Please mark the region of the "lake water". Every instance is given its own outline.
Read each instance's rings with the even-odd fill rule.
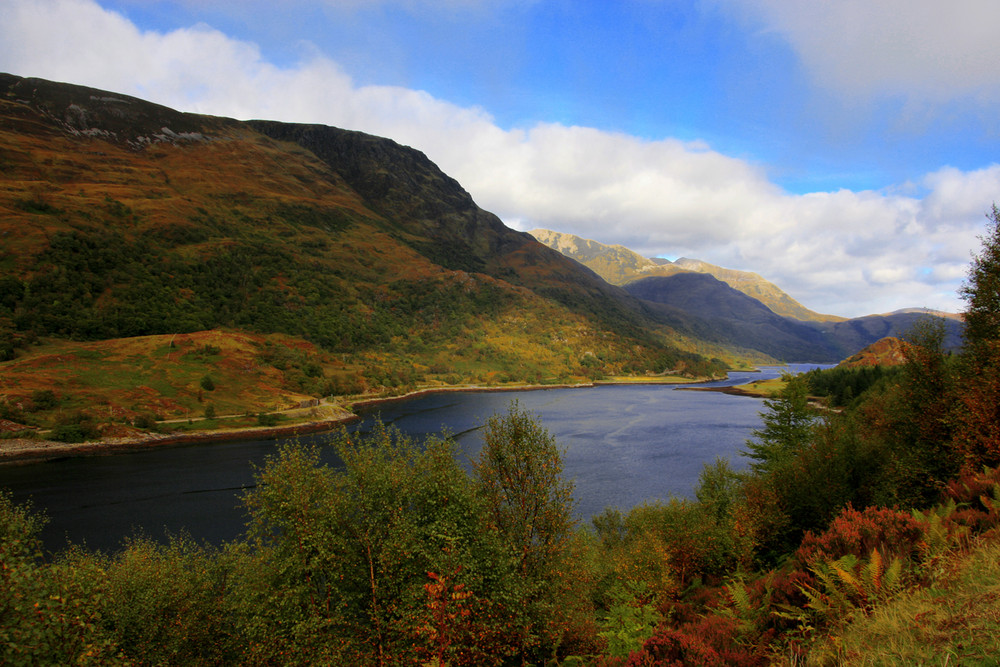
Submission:
[[[466,462],[476,459],[481,446],[481,426],[490,415],[506,411],[512,400],[539,417],[563,451],[564,476],[574,481],[578,518],[585,520],[611,506],[626,510],[645,501],[690,496],[704,464],[726,456],[737,470],[747,463],[738,453],[759,423],[762,400],[713,392],[679,390],[673,385],[610,385],[588,388],[486,393],[476,392],[441,393],[384,404],[362,415],[366,419],[350,428],[368,430],[376,417],[419,439],[446,430],[455,439]],[[106,456],[73,458],[25,466],[0,466],[0,486],[9,488],[17,501],[29,499],[51,519],[42,536],[48,549],[60,549],[70,542],[112,551],[125,539],[140,532],[157,540],[184,531],[197,540],[219,543],[241,536],[247,519],[239,501],[243,492],[254,485],[254,474],[276,450],[277,440],[177,446]],[[777,376],[784,368],[768,368],[758,373],[731,373],[728,380],[698,386],[724,386]],[[796,373],[815,365],[792,365],[788,369]],[[327,435],[309,436],[308,440],[321,442]]]

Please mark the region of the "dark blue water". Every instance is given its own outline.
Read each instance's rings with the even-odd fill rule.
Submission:
[[[678,390],[672,385],[618,385],[589,388],[487,393],[466,392],[435,394],[382,405],[368,412],[355,429],[367,430],[376,416],[416,438],[447,431],[455,438],[466,461],[475,460],[481,446],[481,426],[490,415],[506,411],[512,400],[539,417],[563,451],[564,476],[574,481],[578,517],[585,520],[611,506],[626,510],[645,501],[690,496],[703,466],[722,455],[738,470],[747,463],[738,454],[760,421],[761,400],[712,392]],[[120,546],[124,538],[141,533],[155,539],[184,532],[199,541],[221,543],[241,536],[247,520],[239,500],[245,489],[253,486],[256,472],[276,450],[277,440],[165,447],[142,452],[70,459],[26,466],[0,466],[0,486],[9,488],[17,501],[29,499],[51,519],[42,536],[49,550],[60,549],[70,542],[110,551]],[[700,386],[732,385],[775,376],[783,369],[765,368],[759,373],[731,373],[729,380]],[[310,437],[318,442],[330,437],[323,434]],[[793,372],[813,366],[791,366]]]

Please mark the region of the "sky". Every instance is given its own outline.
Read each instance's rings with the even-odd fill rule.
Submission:
[[[687,257],[760,274],[815,311],[851,317],[917,306],[959,313],[965,306],[957,294],[1000,194],[1000,26],[1000,4],[993,0],[620,0],[0,0],[0,71],[85,85],[144,98],[181,110],[230,117],[319,123],[376,134],[418,149],[460,182],[479,204],[516,230],[551,229],[669,259]]]

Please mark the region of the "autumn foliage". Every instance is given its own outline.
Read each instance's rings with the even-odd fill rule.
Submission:
[[[816,410],[802,378],[787,378],[786,390],[766,403],[763,426],[746,445],[753,464],[743,472],[720,460],[705,466],[693,498],[652,501],[624,513],[610,508],[584,527],[574,519],[571,483],[563,479],[561,451],[537,418],[515,405],[485,423],[483,452],[469,470],[461,465],[449,440],[414,442],[387,426],[364,438],[344,433],[329,444],[339,463],[326,464],[322,449],[287,446],[264,468],[246,498],[250,521],[248,538],[215,550],[178,539],[166,546],[135,539],[114,555],[99,555],[79,549],[44,559],[37,534],[41,519],[0,492],[0,661],[11,665],[46,663],[117,664],[598,665],[602,666],[763,665],[781,659],[797,664],[853,620],[872,615],[901,592],[935,584],[946,553],[960,551],[1000,523],[1000,401],[1000,300],[981,293],[1000,284],[1000,212],[994,210],[986,252],[977,258],[966,293],[971,305],[966,347],[958,356],[945,353],[933,322],[910,333],[903,370],[869,376],[841,410]]]

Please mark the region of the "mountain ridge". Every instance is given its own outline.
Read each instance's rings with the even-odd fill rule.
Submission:
[[[682,270],[709,274],[751,297],[758,299],[778,314],[805,321],[840,321],[846,319],[839,316],[820,314],[805,307],[775,285],[756,273],[729,269],[698,260],[683,257],[673,261],[663,258],[646,258],[621,245],[607,245],[571,234],[542,229],[535,229],[528,232],[540,241],[591,268],[612,284],[624,285],[649,276],[671,276]]]

